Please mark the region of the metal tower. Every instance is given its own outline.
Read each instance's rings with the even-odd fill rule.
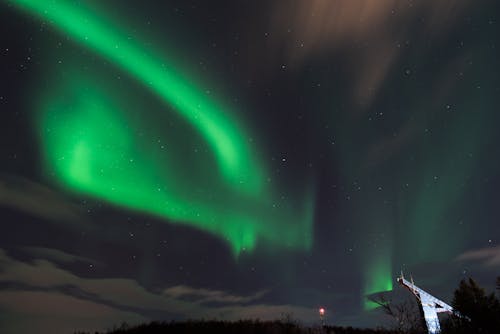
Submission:
[[[416,296],[417,300],[421,303],[424,314],[424,316],[428,331],[429,334],[436,334],[441,332],[440,327],[439,321],[437,313],[446,312],[451,314],[456,313],[453,308],[449,305],[431,295],[425,291],[416,286],[413,282],[414,281],[410,282],[404,278],[403,274],[401,272],[401,276],[396,279],[400,284],[408,289]]]

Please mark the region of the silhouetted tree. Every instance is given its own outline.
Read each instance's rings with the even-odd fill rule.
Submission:
[[[500,333],[500,302],[493,293],[487,294],[484,289],[479,286],[473,279],[469,278],[470,279],[461,281],[457,290],[455,290],[452,305],[459,315],[455,315],[445,324],[443,332],[448,333],[466,333],[470,334],[483,333]],[[497,286],[499,281],[497,278]]]
[[[425,326],[421,310],[418,304],[413,299],[395,303],[389,299],[388,300],[384,294],[380,294],[368,297],[368,299],[381,307],[383,311],[393,319],[394,324],[393,329],[396,333],[407,334],[414,334],[425,333]]]

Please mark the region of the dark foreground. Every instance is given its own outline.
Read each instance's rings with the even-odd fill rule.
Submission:
[[[186,333],[221,334],[237,333],[246,334],[286,334],[348,334],[352,333],[361,334],[396,334],[396,331],[381,329],[357,329],[350,327],[340,327],[324,326],[308,327],[300,325],[294,322],[274,321],[263,321],[243,320],[238,322],[216,321],[196,321],[161,323],[157,322],[136,326],[130,327],[126,325],[104,332],[95,332],[99,334],[141,334],[145,333],[150,334],[188,334]]]

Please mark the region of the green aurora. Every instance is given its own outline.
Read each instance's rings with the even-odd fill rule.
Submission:
[[[151,136],[136,135],[146,129],[154,128],[156,120],[144,116],[132,118],[133,111],[124,104],[117,103],[124,97],[105,89],[107,78],[97,73],[92,75],[76,72],[70,67],[65,70],[72,73],[48,88],[40,99],[38,123],[47,174],[54,177],[56,182],[69,190],[109,201],[114,204],[166,218],[170,221],[190,225],[219,236],[230,244],[235,255],[244,250],[252,251],[260,237],[269,244],[294,249],[309,249],[312,242],[313,197],[311,190],[307,192],[299,205],[286,204],[276,205],[279,200],[278,192],[264,183],[266,166],[257,159],[257,148],[250,145],[246,133],[230,111],[225,109],[202,89],[170,67],[167,57],[156,56],[155,50],[143,50],[112,22],[105,21],[95,13],[70,4],[66,1],[15,1],[19,8],[49,22],[63,34],[108,60],[152,91],[169,109],[178,113],[196,132],[191,134],[194,138],[199,134],[206,144],[208,153],[194,161],[188,161],[183,165],[173,160],[182,159],[181,153],[173,155],[157,149],[157,143],[151,141]],[[154,140],[164,143],[168,142],[168,134],[157,133]],[[198,175],[185,175],[186,169]]]
[[[20,8],[48,21],[63,33],[82,45],[91,49],[95,52],[140,81],[167,104],[180,114],[200,132],[210,145],[214,152],[221,172],[228,183],[247,193],[258,194],[263,188],[262,172],[259,164],[252,156],[252,151],[245,138],[243,129],[237,126],[230,113],[222,111],[222,106],[208,96],[203,88],[192,86],[192,81],[185,78],[175,70],[166,57],[157,56],[155,50],[146,50],[132,38],[127,38],[127,34],[114,27],[119,26],[111,22],[107,22],[96,13],[81,6],[72,5],[67,1],[50,1],[21,0],[13,2]]]

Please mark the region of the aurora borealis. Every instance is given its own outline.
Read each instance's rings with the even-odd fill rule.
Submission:
[[[231,117],[226,112],[225,116],[216,105],[206,95],[200,88],[191,87],[191,83],[178,75],[168,64],[165,59],[159,60],[147,55],[151,54],[150,50],[144,50],[137,46],[123,34],[117,33],[111,23],[104,20],[91,11],[84,11],[81,6],[76,6],[64,1],[47,2],[33,1],[13,1],[14,4],[50,22],[56,27],[84,46],[89,47],[123,69],[149,87],[164,100],[171,105],[195,126],[204,136],[211,145],[218,159],[222,173],[226,178],[237,184],[240,189],[258,192],[262,183],[258,170],[258,166],[248,157],[249,153],[241,133],[230,121],[223,118]]]
[[[106,104],[111,96],[93,92],[91,80],[84,83],[80,74],[77,85],[63,83],[43,108],[39,125],[42,133],[43,150],[47,157],[47,173],[58,176],[56,180],[69,189],[104,199],[114,204],[162,216],[176,222],[193,225],[228,240],[236,255],[243,250],[252,250],[259,236],[275,244],[306,249],[310,244],[310,213],[304,210],[308,215],[292,215],[281,209],[273,209],[265,200],[267,193],[259,199],[235,191],[222,185],[192,176],[187,179],[168,162],[182,155],[182,151],[173,154],[177,149],[168,149],[171,153],[165,153],[164,146],[172,142],[159,134],[157,142],[152,143],[135,135],[139,130],[130,128],[131,121],[123,118],[123,109]],[[199,153],[205,163],[215,165],[208,154]],[[201,173],[204,178],[212,176],[191,166],[192,171]],[[199,191],[201,185],[209,188],[209,195]],[[149,132],[154,124],[145,123]],[[289,221],[290,225],[283,226],[282,221]]]
[[[201,87],[194,87],[190,81],[181,77],[163,58],[154,59],[149,50],[140,48],[114,29],[112,22],[105,21],[90,10],[86,11],[68,2],[16,1],[20,8],[50,21],[59,29],[85,47],[90,48],[142,83],[145,88],[153,91],[173,110],[179,112],[202,136],[215,157],[215,161],[201,154],[202,163],[211,166],[216,164],[220,172],[212,176],[221,179],[222,185],[211,184],[205,180],[213,177],[205,173],[199,182],[210,188],[208,197],[189,190],[201,185],[183,181],[169,165],[169,159],[178,159],[154,150],[148,142],[134,136],[140,129],[130,129],[129,124],[138,124],[135,120],[126,118],[124,107],[119,108],[107,105],[108,101],[119,101],[120,97],[93,91],[97,85],[103,85],[103,75],[99,83],[89,79],[85,81],[79,73],[72,74],[69,82],[56,87],[52,97],[42,108],[39,127],[49,169],[65,187],[108,200],[113,203],[159,215],[175,221],[191,224],[224,237],[231,243],[235,253],[255,247],[257,236],[261,235],[275,243],[306,248],[310,243],[310,214],[288,213],[272,209],[272,196],[264,185],[263,165],[255,160],[255,148],[251,151],[245,134],[231,119],[231,114],[223,111]],[[154,120],[141,125],[150,132]],[[171,143],[159,134],[157,144],[163,142]],[[241,204],[232,203],[235,196]],[[227,184],[229,189],[218,189]],[[284,229],[283,221],[290,222]],[[143,118],[148,118],[147,112],[143,112]]]
[[[3,0],[0,4],[2,21],[0,107],[3,114],[0,181],[0,219],[4,233],[0,239],[0,329],[30,332],[24,320],[29,313],[49,329],[52,323],[37,301],[42,297],[73,305],[58,311],[66,315],[66,329],[97,330],[120,322],[158,319],[278,317],[288,312],[305,322],[317,322],[317,307],[326,307],[328,321],[339,325],[374,326],[385,323],[379,311],[366,297],[381,292],[398,291],[393,279],[400,271],[411,272],[421,285],[447,301],[457,280],[467,274],[487,280],[498,267],[464,260],[464,253],[495,249],[498,244],[497,203],[499,186],[498,125],[498,4],[443,0],[405,1],[323,0],[280,2],[204,1],[146,1]],[[29,311],[19,304],[21,300],[34,303]],[[96,319],[86,329],[83,319]],[[27,274],[40,271],[39,278]]]

